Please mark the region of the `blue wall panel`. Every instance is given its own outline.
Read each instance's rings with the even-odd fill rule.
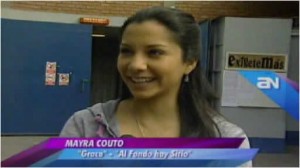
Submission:
[[[92,26],[88,25],[70,24],[24,21],[1,19],[1,31],[2,35],[1,39],[2,49],[1,54],[2,60],[1,62],[2,70],[1,74],[2,78],[2,83],[1,87],[2,91],[2,133],[7,134],[38,134],[59,133],[65,122],[74,112],[88,106],[90,102],[90,86],[86,85],[85,91],[81,92],[81,80],[84,79],[90,80],[91,70],[91,42]],[[57,62],[58,66],[57,73],[67,73],[72,72],[71,78],[71,82],[69,86],[45,86],[45,69],[47,60]]]

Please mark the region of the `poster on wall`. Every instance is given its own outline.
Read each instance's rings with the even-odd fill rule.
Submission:
[[[54,74],[46,74],[45,85],[52,86],[56,85],[55,84],[56,79],[55,81],[56,76],[55,78],[56,75]]]
[[[54,86],[56,81],[56,75],[57,63],[55,62],[46,62],[46,66],[45,81],[45,85],[52,86]]]
[[[59,78],[59,86],[68,86],[70,81],[70,77],[69,73],[60,73],[58,74]]]

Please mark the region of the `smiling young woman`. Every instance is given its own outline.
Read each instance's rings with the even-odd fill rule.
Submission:
[[[97,104],[85,110],[77,112],[68,120],[63,129],[60,136],[67,137],[122,137],[122,135],[130,135],[136,137],[243,137],[246,138],[240,148],[249,148],[249,142],[243,130],[234,124],[230,123],[210,106],[210,102],[216,99],[213,91],[201,71],[200,64],[200,37],[199,27],[192,15],[176,9],[154,7],[140,11],[126,20],[121,29],[120,46],[120,51],[118,57],[117,68],[123,81],[122,93],[119,99]],[[247,166],[251,165],[250,161]]]
[[[137,124],[140,134],[137,132],[136,136],[155,136],[178,137],[180,128],[179,111],[179,105],[177,101],[183,76],[188,74],[196,67],[196,61],[185,62],[182,57],[183,52],[180,46],[174,37],[174,33],[160,23],[154,20],[150,20],[139,23],[132,23],[124,30],[121,42],[120,51],[118,59],[118,69],[123,80],[132,95],[132,97],[121,102],[116,114],[121,126],[120,132],[127,133],[133,131],[134,125],[131,126],[125,122],[131,119],[128,118],[135,118],[137,122],[132,122]],[[167,129],[160,129],[162,128],[169,128]],[[137,111],[139,113],[133,113]]]

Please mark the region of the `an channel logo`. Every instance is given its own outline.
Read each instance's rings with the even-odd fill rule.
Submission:
[[[278,74],[272,71],[256,71],[244,70],[240,70],[239,72],[241,76],[242,76],[254,86],[258,89],[271,100],[291,115],[291,116],[299,121],[299,87],[298,83],[295,82],[280,74]]]
[[[280,84],[279,80],[280,81],[278,77],[275,77],[274,79],[270,77],[258,77],[257,80],[256,86],[260,89],[279,89],[280,85]]]

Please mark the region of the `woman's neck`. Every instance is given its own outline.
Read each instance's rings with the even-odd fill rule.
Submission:
[[[157,99],[137,99],[135,98],[131,99],[131,107],[134,112],[135,110],[138,114],[141,120],[145,118],[148,120],[152,118],[158,121],[161,120],[165,121],[170,119],[173,120],[179,116],[179,106],[177,100],[178,99],[163,98],[161,97]]]
[[[160,99],[156,99],[146,100],[132,99],[131,103],[132,115],[136,122],[141,133],[141,137],[178,137],[180,132],[180,123],[179,110],[179,106],[176,100],[166,99]]]

